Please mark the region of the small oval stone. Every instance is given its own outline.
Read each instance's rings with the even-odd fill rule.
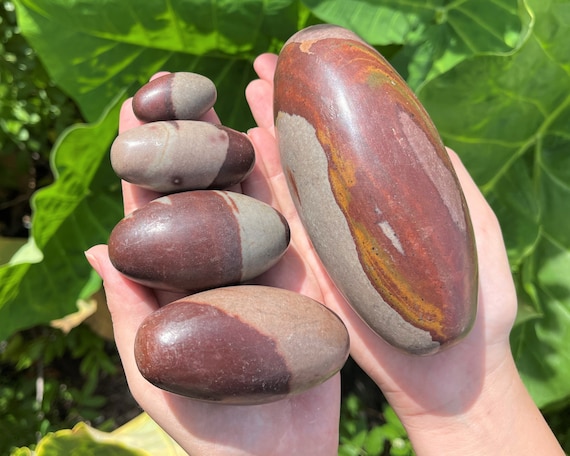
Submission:
[[[345,326],[334,313],[319,303],[305,296],[283,289],[252,285],[243,285],[210,290],[181,299],[159,309],[146,318],[137,332],[135,343],[135,357],[139,370],[148,381],[165,390],[199,400],[239,405],[266,403],[305,391],[325,381],[341,369],[347,359],[349,348],[349,338]]]
[[[186,72],[176,72],[159,77],[146,84],[137,91],[133,98],[133,110],[137,118],[145,122],[165,120],[197,120],[214,106],[218,94],[214,83],[204,75]]]
[[[226,191],[208,190],[177,193],[156,199],[128,215],[115,226],[109,238],[109,256],[116,269],[134,281],[150,287],[172,291],[193,292],[242,282],[258,276],[276,263],[286,250],[290,239],[289,227],[284,217],[270,206],[246,195]]]
[[[188,190],[203,189],[224,189],[240,182],[247,177],[253,168],[255,161],[254,148],[247,135],[224,126],[198,121],[160,121],[146,124],[126,131],[117,136],[111,148],[110,154],[112,167],[117,175],[130,183],[159,192],[170,193]]]

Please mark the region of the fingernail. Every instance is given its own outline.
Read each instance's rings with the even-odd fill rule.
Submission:
[[[86,258],[89,263],[98,274],[101,275],[100,272],[100,266],[99,262],[95,256],[88,250],[84,252],[84,254]]]

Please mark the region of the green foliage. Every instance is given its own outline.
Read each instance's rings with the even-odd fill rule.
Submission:
[[[570,241],[567,204],[570,197],[569,147],[570,103],[570,0],[468,0],[453,2],[438,0],[253,0],[205,2],[200,0],[170,1],[107,0],[103,5],[95,0],[21,0],[16,2],[20,28],[48,70],[52,83],[38,82],[38,96],[54,84],[74,99],[89,125],[79,125],[60,136],[50,156],[56,183],[35,193],[33,221],[30,242],[0,265],[0,341],[17,331],[74,312],[77,300],[90,294],[101,285],[85,263],[82,252],[91,245],[104,241],[121,214],[119,181],[112,173],[106,154],[115,135],[119,105],[157,70],[194,71],[213,78],[219,89],[218,113],[225,124],[244,130],[254,125],[242,95],[247,84],[253,78],[252,59],[261,52],[278,51],[283,41],[297,29],[321,21],[347,26],[381,49],[415,89],[432,116],[445,142],[459,153],[496,212],[501,223],[520,300],[519,320],[512,334],[512,346],[519,370],[538,405],[563,407],[570,399],[570,272]],[[13,119],[10,140],[47,142],[42,136],[52,127],[31,132],[58,102],[30,105],[5,115],[6,103],[2,104],[2,118]],[[387,434],[356,427],[354,438],[345,433],[344,448],[352,441],[357,451],[378,451]],[[13,90],[14,84],[0,80],[0,90]],[[28,91],[37,85],[33,79],[25,86]]]
[[[269,50],[277,51],[281,43],[297,30],[302,6],[289,0],[244,0],[240,1],[226,0],[206,4],[202,1],[189,2],[152,0],[144,2],[117,0],[106,1],[104,9],[98,1],[26,1],[18,1],[19,19],[30,41],[41,56],[54,81],[74,98],[88,121],[96,121],[114,97],[126,89],[140,86],[155,72],[162,69],[199,71],[213,79],[220,91],[233,101],[219,105],[221,118],[227,124],[243,128],[251,125],[251,117],[243,114],[248,112],[241,89],[253,78],[251,59],[259,53]]]
[[[51,178],[47,164],[51,147],[59,135],[65,128],[78,120],[78,113],[74,105],[62,91],[55,86],[38,60],[35,50],[27,44],[17,25],[13,2],[5,1],[0,6],[0,183],[0,212],[19,205],[27,207],[27,201],[34,189],[50,182]],[[0,233],[7,235],[17,235],[22,233],[14,227],[0,222]]]
[[[95,243],[106,242],[110,229],[121,218],[120,186],[108,164],[100,165],[106,158],[106,151],[116,133],[119,106],[117,102],[100,123],[89,126],[77,125],[64,133],[53,152],[54,173],[57,178],[53,184],[36,192],[32,200],[32,206],[35,210],[30,241],[12,257],[8,264],[0,268],[0,293],[1,311],[6,317],[0,325],[0,340],[16,330],[56,319],[77,310],[77,300],[86,298],[99,288],[100,282],[85,260],[83,252]]]
[[[0,436],[0,454],[6,454],[9,449],[16,445],[31,444],[35,439],[61,428],[71,427],[80,421],[88,420],[104,426],[113,424],[101,421],[101,408],[107,399],[96,391],[101,380],[117,372],[117,361],[116,356],[103,340],[85,326],[79,326],[66,335],[60,331],[49,327],[39,327],[17,333],[0,345],[0,416],[2,416],[2,432]]]
[[[565,409],[556,409],[548,411],[545,411],[544,416],[552,430],[557,437],[563,449],[565,450],[566,454],[570,454],[570,408],[566,407]]]
[[[521,15],[516,1],[508,0],[443,2],[439,0],[411,0],[405,2],[401,0],[385,0],[378,2],[371,0],[305,0],[311,11],[326,22],[338,24],[353,30],[370,43],[377,45],[403,45],[401,51],[392,59],[392,63],[406,79],[409,85],[414,88],[449,70],[462,61],[474,55],[508,53],[516,49],[524,35],[521,28],[521,19],[527,23],[526,12]]]
[[[457,150],[501,221],[510,261],[517,283],[523,318],[512,333],[512,345],[518,367],[535,400],[541,406],[569,398],[570,374],[570,353],[566,347],[570,346],[570,235],[567,203],[570,199],[570,180],[568,148],[570,144],[570,44],[566,38],[570,32],[570,2],[529,0],[528,5],[532,15],[532,26],[530,32],[517,51],[508,56],[484,55],[470,58],[426,85],[420,92],[422,100],[435,121],[446,144]]]
[[[382,455],[399,456],[411,456],[415,454],[413,451],[405,429],[391,407],[386,404],[379,419],[383,423],[375,425],[369,420],[369,414],[361,400],[353,393],[343,400],[341,415],[340,437],[339,456],[378,456]]]
[[[36,194],[32,243],[17,258],[19,262],[1,269],[0,314],[12,313],[11,325],[0,325],[0,338],[19,328],[70,312],[91,278],[80,253],[91,244],[101,242],[121,215],[117,180],[110,171],[106,155],[115,132],[117,107],[104,111],[122,94],[130,94],[158,69],[197,71],[211,77],[221,89],[217,109],[226,124],[243,129],[253,125],[244,104],[243,90],[252,77],[251,59],[260,52],[278,49],[283,40],[304,24],[324,20],[350,26],[374,44],[398,46],[392,60],[413,82],[447,143],[458,151],[492,204],[501,221],[521,299],[521,321],[513,333],[513,345],[519,367],[538,404],[544,405],[570,397],[568,338],[569,301],[570,240],[565,222],[570,178],[566,164],[569,84],[567,54],[568,2],[470,0],[442,6],[440,1],[388,1],[379,6],[367,1],[306,1],[307,6],[292,0],[217,2],[213,8],[200,8],[200,2],[165,2],[155,0],[136,5],[119,0],[109,1],[103,9],[98,2],[82,1],[80,9],[73,0],[22,0],[17,3],[21,26],[48,68],[55,82],[73,97],[88,120],[103,118],[97,126],[81,127],[63,138],[52,155],[56,173],[60,175],[53,187]],[[52,285],[39,307],[32,292],[48,276]],[[347,14],[349,4],[355,14]]]

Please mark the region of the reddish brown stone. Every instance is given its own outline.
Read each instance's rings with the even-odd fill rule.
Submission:
[[[145,124],[121,133],[113,143],[110,154],[112,167],[118,176],[131,183],[158,192],[168,193],[200,189],[221,189],[228,188],[240,182],[247,177],[253,168],[255,161],[255,154],[253,146],[246,135],[229,128],[199,121],[161,121]]]
[[[294,35],[281,50],[275,77],[275,105],[276,127],[285,173],[301,216],[323,262],[337,285],[364,320],[379,334],[395,345],[414,353],[431,353],[464,337],[473,324],[477,302],[477,264],[474,238],[468,211],[457,177],[436,129],[425,110],[404,81],[381,55],[351,32],[339,27],[325,25],[308,28]]]
[[[168,290],[193,292],[238,283],[255,277],[274,265],[286,250],[289,240],[289,230],[285,219],[271,207],[255,199],[236,193],[212,190],[177,193],[157,199],[127,216],[113,228],[109,241],[109,256],[116,269],[136,282],[155,288]]]
[[[133,111],[140,120],[147,122],[166,120],[197,120],[213,107],[217,96],[216,88],[213,82],[204,76],[193,73],[178,72],[165,75],[151,81],[142,87],[133,97]]]
[[[233,404],[256,404],[274,401],[291,394],[297,394],[321,383],[339,371],[348,356],[349,344],[347,331],[338,317],[319,303],[299,294],[276,288],[249,285],[216,289],[196,294],[167,305],[147,317],[138,330],[135,343],[135,358],[140,371],[147,380],[165,390],[200,400]]]

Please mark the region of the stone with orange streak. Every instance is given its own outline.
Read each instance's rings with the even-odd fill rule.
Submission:
[[[475,243],[469,212],[457,178],[442,141],[428,114],[402,78],[378,52],[350,31],[333,25],[318,25],[300,31],[287,41],[279,56],[275,77],[274,111],[282,163],[299,212],[320,257],[336,285],[356,311],[373,330],[393,345],[415,354],[430,354],[459,341],[470,331],[476,315],[478,276]]]

